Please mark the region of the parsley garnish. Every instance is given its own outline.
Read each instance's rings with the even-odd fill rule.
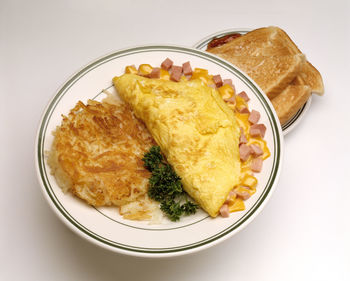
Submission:
[[[177,175],[170,164],[166,163],[160,151],[160,146],[153,146],[148,153],[145,154],[143,159],[144,165],[152,174],[149,180],[149,188],[148,193],[149,197],[161,203],[160,208],[166,214],[170,220],[175,221],[179,220],[182,215],[189,215],[195,213],[198,205],[192,202],[187,199],[181,182],[181,178]],[[185,200],[185,203],[181,203]]]

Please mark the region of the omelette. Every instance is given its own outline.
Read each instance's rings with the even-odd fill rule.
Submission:
[[[216,90],[206,85],[198,79],[189,81],[183,80],[176,82],[159,79],[151,79],[132,74],[125,74],[113,79],[114,86],[122,99],[131,106],[135,115],[143,121],[154,139],[161,149],[167,160],[173,167],[175,171],[180,177],[185,190],[211,217],[216,217],[230,192],[240,181],[240,171],[241,167],[239,151],[239,145],[240,129],[233,113]]]

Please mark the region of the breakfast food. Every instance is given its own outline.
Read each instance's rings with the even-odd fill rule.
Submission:
[[[85,104],[79,101],[67,116],[63,116],[62,124],[57,127],[54,133],[54,141],[48,155],[48,164],[59,185],[65,192],[69,191],[93,206],[107,206],[111,205],[122,206],[121,213],[125,218],[136,219],[146,219],[150,218],[152,211],[156,206],[147,197],[149,171],[144,168],[141,159],[150,147],[155,144],[152,137],[142,123],[134,117],[127,105],[116,101],[113,104],[113,99],[109,97],[108,102],[99,102],[90,100]],[[132,203],[132,208],[127,205]]]
[[[52,147],[48,154],[48,164],[59,185],[65,192],[69,191],[93,206],[118,206],[120,214],[126,219],[139,220],[159,219],[159,208],[173,221],[178,220],[180,216],[193,214],[200,205],[210,216],[215,217],[219,214],[225,218],[233,211],[245,210],[244,201],[256,192],[257,180],[254,175],[262,170],[264,160],[271,155],[264,139],[266,126],[260,122],[260,113],[248,107],[249,97],[245,92],[236,93],[235,88],[230,79],[222,79],[220,75],[210,75],[207,70],[199,68],[192,69],[190,62],[186,62],[181,65],[174,65],[173,61],[167,58],[160,67],[153,67],[148,64],[142,64],[137,68],[133,66],[127,66],[124,74],[113,79],[113,83],[122,101],[118,100],[110,95],[101,102],[90,100],[85,104],[79,101],[67,116],[63,116],[62,124],[55,129]],[[184,189],[196,202],[184,198]]]
[[[240,167],[239,150],[239,142],[240,130],[232,112],[225,104],[218,92],[204,84],[199,80],[175,82],[158,79],[151,79],[132,74],[125,74],[112,80],[121,98],[131,106],[137,117],[144,121],[147,127],[169,162],[181,178],[185,191],[207,212],[214,217],[219,213],[220,208],[224,203],[229,193],[239,182]]]
[[[123,76],[113,78],[114,85],[121,98],[131,106],[137,116],[142,119],[169,162],[181,178],[185,190],[205,210],[214,218],[219,213],[223,216],[228,216],[228,213],[244,209],[244,201],[254,194],[257,181],[252,173],[261,171],[263,162],[270,154],[266,143],[263,139],[266,129],[265,125],[259,123],[260,113],[254,110],[250,111],[247,103],[250,99],[244,91],[236,95],[232,81],[228,79],[222,79],[220,75],[209,75],[207,70],[198,68],[192,69],[188,61],[181,67],[174,67],[173,62],[167,58],[162,64],[157,79],[148,79],[154,71],[150,65],[140,65],[138,69],[134,66],[128,66]]]
[[[279,98],[277,102],[273,102],[275,106],[280,106],[283,99],[283,109],[276,108],[281,125],[288,121],[287,117],[292,117],[307,100],[312,92],[321,96],[324,92],[323,82],[320,74],[312,64],[306,60],[304,56],[287,34],[281,29],[277,27],[268,27],[254,30],[244,35],[220,41],[214,44],[209,43],[207,51],[217,55],[229,61],[248,73],[266,93],[271,100],[278,97],[283,92],[285,97],[288,93],[293,92],[292,96],[288,98]],[[296,82],[296,80],[305,87],[288,87]]]

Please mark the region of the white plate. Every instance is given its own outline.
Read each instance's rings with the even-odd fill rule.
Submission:
[[[261,210],[267,201],[275,187],[280,174],[283,140],[281,128],[271,104],[256,84],[232,65],[208,53],[189,48],[176,46],[141,46],[118,51],[96,60],[80,70],[69,79],[58,91],[48,105],[43,115],[38,131],[36,145],[36,167],[39,180],[44,194],[49,204],[62,221],[74,231],[87,240],[105,248],[121,253],[137,256],[150,257],[160,257],[180,255],[195,252],[216,244],[225,239],[232,236],[248,224]],[[186,217],[175,223],[167,220],[158,225],[145,222],[128,221],[122,218],[114,207],[94,208],[77,199],[69,194],[64,194],[50,173],[45,156],[45,151],[50,150],[53,137],[51,133],[61,121],[61,114],[67,114],[79,99],[85,102],[89,99],[101,100],[104,96],[101,90],[106,89],[113,93],[112,77],[122,74],[126,65],[148,63],[154,66],[159,66],[166,57],[171,58],[178,65],[189,60],[192,66],[208,69],[211,74],[220,74],[224,78],[229,78],[233,80],[237,90],[247,92],[251,99],[249,107],[259,110],[261,114],[261,120],[267,127],[265,138],[272,154],[264,163],[263,171],[257,175],[259,181],[256,194],[246,201],[246,211],[232,213],[229,218],[218,217],[214,219],[210,218],[206,213],[200,210],[194,215]]]
[[[233,33],[239,33],[243,35],[252,30],[253,29],[241,28],[237,28],[235,29],[229,29],[217,32],[206,37],[201,40],[194,45],[193,47],[197,49],[205,51],[209,42],[213,39],[215,38],[219,38]],[[286,135],[296,127],[309,108],[312,100],[312,96],[310,96],[310,97],[304,105],[299,109],[295,115],[291,118],[282,126],[283,134]]]

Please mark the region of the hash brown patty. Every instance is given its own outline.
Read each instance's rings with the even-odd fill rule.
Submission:
[[[63,116],[62,124],[55,129],[52,147],[48,155],[48,163],[58,184],[65,192],[69,191],[93,206],[107,206],[112,205],[121,206],[135,201],[139,198],[145,197],[148,187],[149,172],[144,168],[142,159],[145,154],[155,142],[143,123],[136,118],[126,104],[119,102],[112,103],[89,100],[86,105],[80,100],[67,116]]]

